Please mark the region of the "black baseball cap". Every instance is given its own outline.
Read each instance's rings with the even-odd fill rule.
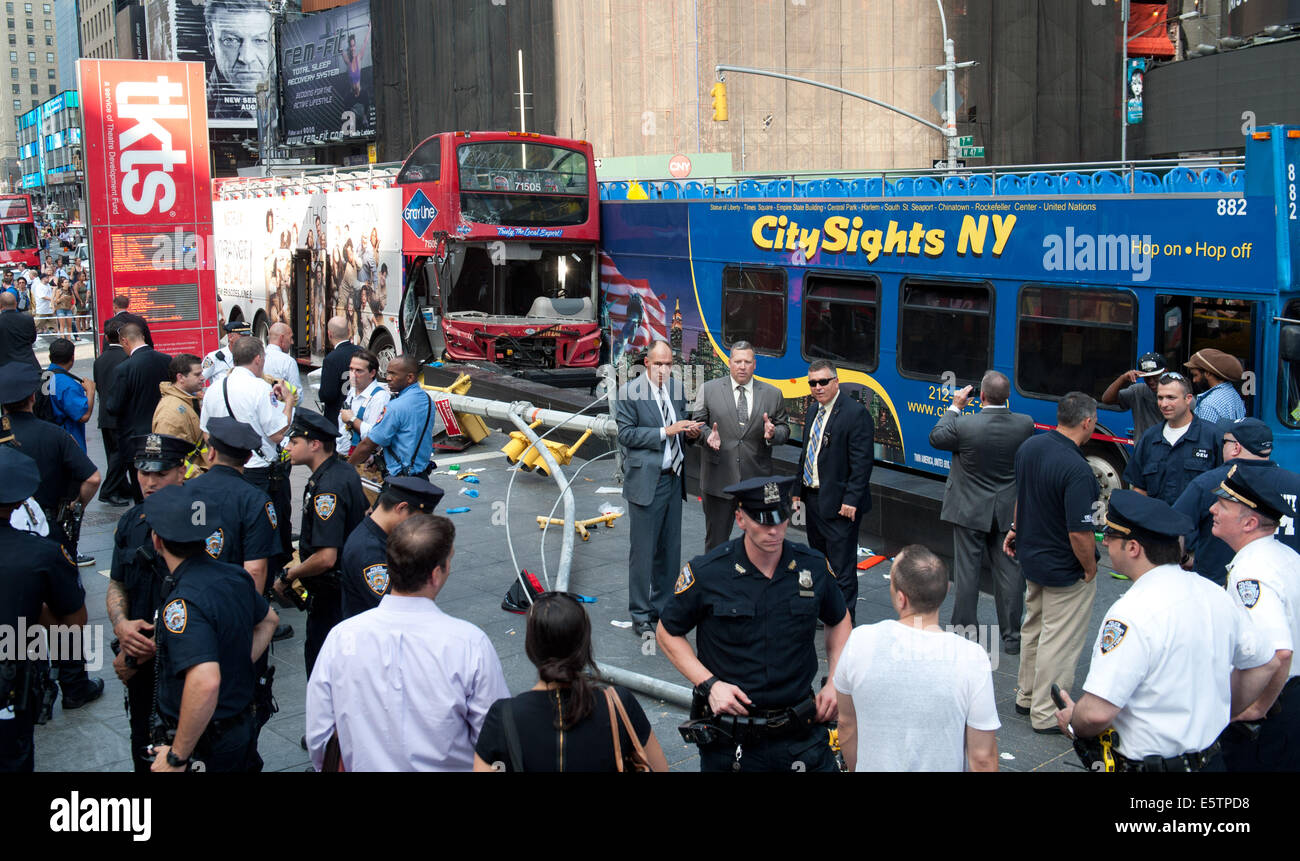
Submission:
[[[1148,352],[1139,357],[1137,364],[1137,369],[1139,373],[1139,377],[1143,378],[1160,375],[1167,369],[1167,364],[1165,359],[1161,354],[1153,352]]]
[[[1218,423],[1217,430],[1222,437],[1229,435],[1254,455],[1265,458],[1271,454],[1273,447],[1273,433],[1266,423],[1258,419],[1252,418],[1244,418],[1236,420],[1228,420]]]

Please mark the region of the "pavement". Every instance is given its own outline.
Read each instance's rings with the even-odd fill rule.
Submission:
[[[536,517],[550,513],[559,495],[555,479],[511,469],[499,451],[507,438],[499,432],[461,455],[440,456],[434,481],[449,490],[439,511],[468,506],[469,512],[450,515],[457,529],[456,552],[451,577],[436,601],[445,612],[472,622],[489,636],[502,662],[510,691],[528,690],[536,681],[535,670],[524,654],[524,618],[499,608],[518,564],[554,584],[561,543],[560,526],[547,529],[544,548]],[[650,640],[643,642],[615,622],[628,622],[626,563],[628,551],[628,521],[624,516],[611,527],[592,528],[589,542],[575,538],[569,590],[597,599],[588,608],[592,622],[595,660],[682,686],[687,684]],[[124,706],[124,688],[111,669],[111,652],[93,675],[106,680],[103,698],[66,714],[58,705],[52,721],[36,730],[36,768],[41,771],[130,771],[128,724]],[[304,730],[305,673],[303,664],[304,612],[276,608],[283,621],[294,626],[294,638],[271,645],[279,710],[262,732],[259,750],[269,772],[309,770],[309,757],[298,745]],[[1003,771],[1068,771],[1080,768],[1068,740],[1059,735],[1038,735],[1013,711],[1019,657],[1002,654],[995,641],[991,644],[996,703],[1002,726],[997,735]],[[96,499],[86,509],[79,551],[95,557],[95,566],[81,569],[90,625],[101,626],[104,650],[112,637],[104,607],[115,524],[126,509],[105,506]],[[626,507],[619,493],[600,492],[617,486],[612,457],[589,461],[576,458],[565,474],[582,468],[573,485],[578,518],[597,516],[603,504]],[[673,770],[698,771],[697,751],[683,742],[676,727],[688,718],[683,709],[643,693],[638,695]],[[859,573],[858,625],[894,618],[888,591],[888,561]],[[1090,651],[1106,610],[1129,585],[1111,578],[1104,556],[1088,641],[1080,661],[1074,687],[1078,692],[1086,675]],[[682,527],[683,562],[704,550],[704,519],[699,500],[692,496],[684,507]],[[93,419],[86,427],[90,457],[101,466],[106,463],[100,435]],[[293,524],[298,524],[307,470],[295,467]],[[94,352],[82,343],[73,373],[89,377]],[[468,485],[442,472],[453,463],[479,477],[478,485]],[[991,596],[981,597],[978,620],[983,627],[996,624]],[[941,623],[950,617],[951,595],[940,612]],[[457,492],[471,486],[480,492],[475,500]],[[791,540],[803,541],[802,531],[791,528]],[[822,664],[818,679],[828,671],[820,644]],[[890,546],[885,537],[876,546]]]

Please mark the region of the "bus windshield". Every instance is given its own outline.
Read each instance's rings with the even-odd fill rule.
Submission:
[[[30,223],[8,224],[0,225],[0,229],[3,233],[4,250],[28,250],[37,248],[37,239],[34,225]]]
[[[457,148],[461,213],[468,221],[505,226],[560,226],[582,224],[589,218],[588,166],[586,157],[578,151],[534,143],[485,142],[463,144]]]

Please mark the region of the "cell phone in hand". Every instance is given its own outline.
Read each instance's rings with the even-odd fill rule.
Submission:
[[[1050,689],[1051,698],[1058,709],[1063,710],[1066,708],[1066,704],[1059,684],[1053,683]]]

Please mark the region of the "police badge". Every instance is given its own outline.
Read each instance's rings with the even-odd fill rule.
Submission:
[[[268,501],[264,507],[268,520],[273,530],[278,529],[278,520],[274,504]]]
[[[223,529],[219,528],[205,539],[205,549],[207,553],[212,559],[216,560],[220,558],[224,545],[224,534]]]
[[[773,482],[769,482],[763,485],[763,504],[769,504],[778,503],[780,500],[780,493],[777,483]]]
[[[1258,580],[1240,580],[1236,586],[1239,597],[1245,608],[1252,609],[1258,602],[1260,595],[1260,586]]]
[[[322,520],[328,520],[334,512],[336,507],[337,499],[336,495],[332,493],[317,494],[314,500],[314,509],[318,517]]]
[[[804,569],[799,571],[798,580],[800,588],[805,589],[810,589],[813,584],[812,576],[810,570]]]
[[[151,433],[146,437],[145,450],[145,456],[160,457],[162,453],[161,437],[157,434]]]
[[[1120,644],[1127,631],[1127,625],[1117,620],[1109,619],[1104,623],[1101,635],[1100,647],[1102,654],[1107,654]]]
[[[187,609],[183,599],[176,599],[167,604],[163,611],[164,624],[168,631],[175,634],[184,633],[187,621]]]
[[[375,595],[382,596],[387,593],[389,584],[389,577],[386,564],[375,564],[363,569],[362,573],[367,586]]]

